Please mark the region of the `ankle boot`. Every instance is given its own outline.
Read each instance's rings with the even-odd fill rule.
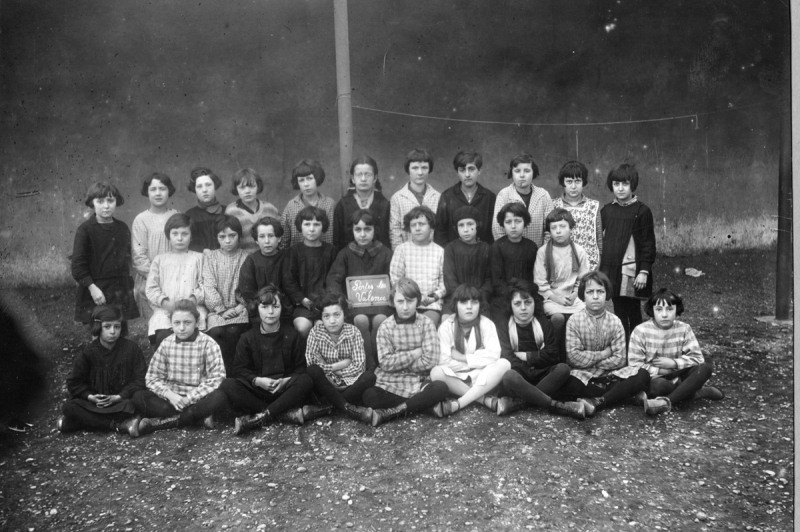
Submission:
[[[595,415],[596,411],[603,407],[604,403],[604,399],[601,397],[597,398],[579,398],[578,401],[584,403],[584,408],[586,417],[592,417]]]
[[[248,431],[261,426],[268,417],[267,412],[256,413],[258,414],[241,416],[235,418],[234,435],[241,435]]]
[[[586,403],[578,401],[576,402],[554,402],[552,405],[552,409],[556,414],[582,420],[586,418],[585,407]]]
[[[344,408],[347,415],[352,418],[363,423],[370,424],[372,420],[373,413],[373,409],[368,407],[363,407],[354,405],[350,403],[345,403]]]
[[[376,427],[387,421],[401,417],[405,417],[407,414],[407,407],[406,403],[403,403],[398,406],[393,408],[379,409],[373,409],[372,420],[372,426]]]
[[[319,406],[320,405],[307,405],[302,408],[303,418],[304,422],[305,422],[321,417],[327,416],[331,414],[334,408],[331,404]]]
[[[651,400],[647,400],[644,406],[644,410],[647,415],[654,416],[664,413],[667,413],[671,411],[671,401],[666,397],[658,397]]]
[[[433,414],[438,418],[446,417],[451,415],[459,409],[457,406],[459,404],[455,401],[446,400],[436,404],[432,409]],[[454,408],[453,403],[455,403],[455,407]]]
[[[305,421],[304,414],[304,408],[296,408],[288,410],[279,416],[279,420],[299,425],[303,425]]]
[[[720,400],[725,397],[724,392],[717,388],[712,386],[704,386],[694,394],[693,399],[699,399],[706,398],[714,400]]]
[[[139,430],[140,416],[133,416],[122,421],[116,421],[112,422],[112,430],[117,432],[129,434],[133,438],[137,438],[140,434]]]
[[[139,434],[143,435],[151,433],[155,431],[169,429],[177,427],[180,416],[176,415],[171,417],[159,418],[143,418],[139,423]]]
[[[59,432],[64,433],[76,431],[80,429],[81,425],[76,421],[63,415],[60,415],[57,420],[57,428]]]
[[[497,408],[496,413],[500,416],[507,415],[523,408],[528,404],[524,400],[514,397],[500,397],[497,401]]]

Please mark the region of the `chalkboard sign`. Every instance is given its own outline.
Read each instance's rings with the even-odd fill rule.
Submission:
[[[351,306],[355,308],[377,306],[385,306],[390,305],[390,293],[391,289],[389,275],[371,275],[373,276],[346,277],[347,296]]]

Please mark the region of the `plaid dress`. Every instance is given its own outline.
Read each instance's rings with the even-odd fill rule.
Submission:
[[[599,316],[593,316],[585,309],[572,315],[567,323],[566,336],[567,360],[572,369],[570,374],[587,385],[591,379],[613,375],[622,379],[637,375],[638,367],[627,366],[625,335],[621,322],[617,316],[605,311]],[[608,358],[601,352],[607,347],[611,347],[612,353]]]
[[[418,393],[424,383],[429,382],[429,371],[439,363],[440,355],[440,343],[436,329],[432,321],[425,316],[417,313],[412,322],[398,324],[395,316],[391,316],[382,323],[378,330],[376,341],[380,367],[376,368],[376,386],[396,395],[408,398]],[[418,356],[409,352],[418,348],[422,348],[422,355]]]
[[[359,330],[353,325],[345,323],[338,339],[335,343],[321,322],[313,327],[308,336],[305,355],[308,366],[315,364],[321,368],[329,381],[337,387],[342,388],[352,385],[365,370],[365,354],[363,338]],[[331,366],[344,359],[351,359],[351,364],[339,373],[332,372]]]
[[[194,341],[179,341],[174,334],[164,339],[154,354],[145,378],[147,388],[163,399],[166,399],[166,392],[171,391],[188,398],[192,405],[218,388],[226,376],[220,348],[210,336],[198,331]]]

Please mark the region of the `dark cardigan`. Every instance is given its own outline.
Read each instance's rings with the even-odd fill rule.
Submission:
[[[653,264],[656,259],[656,244],[654,230],[654,220],[651,210],[639,200],[627,206],[622,206],[613,202],[605,205],[601,210],[601,218],[604,231],[603,252],[599,269],[608,276],[612,284],[612,292],[611,297],[619,297],[622,274],[622,262],[631,236],[633,237],[636,256],[636,273],[644,270],[649,272],[646,287],[635,292],[636,297],[647,298],[652,294],[653,280]]]

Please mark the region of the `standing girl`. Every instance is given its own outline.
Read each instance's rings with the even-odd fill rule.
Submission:
[[[220,178],[210,170],[199,166],[191,171],[187,189],[197,196],[197,206],[193,207],[186,211],[191,221],[192,240],[189,249],[202,254],[204,249],[218,249],[219,245],[216,237],[215,226],[216,221],[225,214],[225,206],[220,204],[216,197],[216,193],[222,185]]]
[[[256,196],[263,191],[263,181],[260,175],[251,168],[245,168],[237,171],[234,175],[232,181],[231,192],[239,198],[236,202],[229,204],[225,210],[225,215],[234,216],[241,222],[241,235],[240,248],[249,254],[257,250],[259,246],[251,236],[251,229],[258,220],[267,216],[277,218],[279,214],[275,206],[268,202],[262,201]]]
[[[116,208],[125,202],[114,184],[99,182],[89,187],[85,204],[94,209],[94,215],[78,227],[75,237],[71,263],[72,276],[79,284],[76,295],[75,320],[87,324],[91,323],[91,313],[96,305],[108,305],[120,308],[126,320],[138,318],[139,314],[133,294],[133,281],[130,276],[131,258],[131,234],[127,225],[113,217]]]
[[[569,161],[559,170],[558,179],[559,183],[564,189],[563,195],[553,201],[554,208],[563,208],[569,211],[576,223],[571,238],[586,251],[591,270],[596,270],[599,265],[603,247],[603,228],[599,202],[584,195],[583,190],[588,183],[588,170],[582,163],[575,161]]]
[[[291,180],[293,189],[299,190],[301,194],[289,200],[283,212],[282,219],[283,230],[282,245],[283,249],[287,250],[294,245],[302,242],[304,238],[300,230],[295,227],[295,221],[299,212],[307,207],[315,207],[320,209],[327,215],[328,223],[334,219],[335,201],[317,190],[325,180],[325,172],[318,160],[304,159],[292,170]],[[324,243],[332,244],[333,240],[332,232],[325,231],[321,238]]]
[[[534,186],[533,181],[539,174],[539,170],[531,155],[523,153],[510,160],[508,178],[513,179],[513,183],[499,192],[495,204],[494,214],[495,219],[500,211],[506,204],[516,202],[524,205],[530,216],[530,223],[526,226],[523,236],[535,242],[538,246],[542,246],[544,235],[544,219],[553,208],[553,203],[547,191],[542,188]],[[495,240],[505,235],[501,222],[496,219],[493,228],[493,235]]]
[[[136,216],[132,225],[132,260],[136,272],[134,287],[134,294],[141,317],[148,321],[152,314],[145,292],[146,282],[152,261],[156,256],[169,251],[169,245],[168,240],[164,233],[164,226],[166,222],[176,211],[167,207],[168,199],[177,191],[169,178],[166,174],[155,172],[145,179],[141,191],[142,195],[148,197],[150,204],[149,209]]]
[[[57,427],[60,432],[68,432],[80,429],[96,429],[113,430],[127,433],[134,437],[138,436],[138,420],[131,397],[137,392],[144,389],[147,366],[141,350],[135,342],[127,339],[127,324],[120,309],[105,305],[94,307],[91,316],[91,334],[95,338],[80,351],[73,364],[73,369],[67,380],[67,388],[71,397],[62,407],[62,415],[58,418]]]
[[[350,169],[351,181],[353,188],[336,204],[333,220],[333,243],[338,252],[354,240],[350,225],[350,220],[353,213],[358,210],[365,209],[369,210],[374,218],[376,231],[374,239],[383,244],[386,248],[391,249],[391,241],[389,229],[391,203],[381,194],[381,185],[378,179],[378,166],[375,160],[368,156],[362,156],[353,160]]]

